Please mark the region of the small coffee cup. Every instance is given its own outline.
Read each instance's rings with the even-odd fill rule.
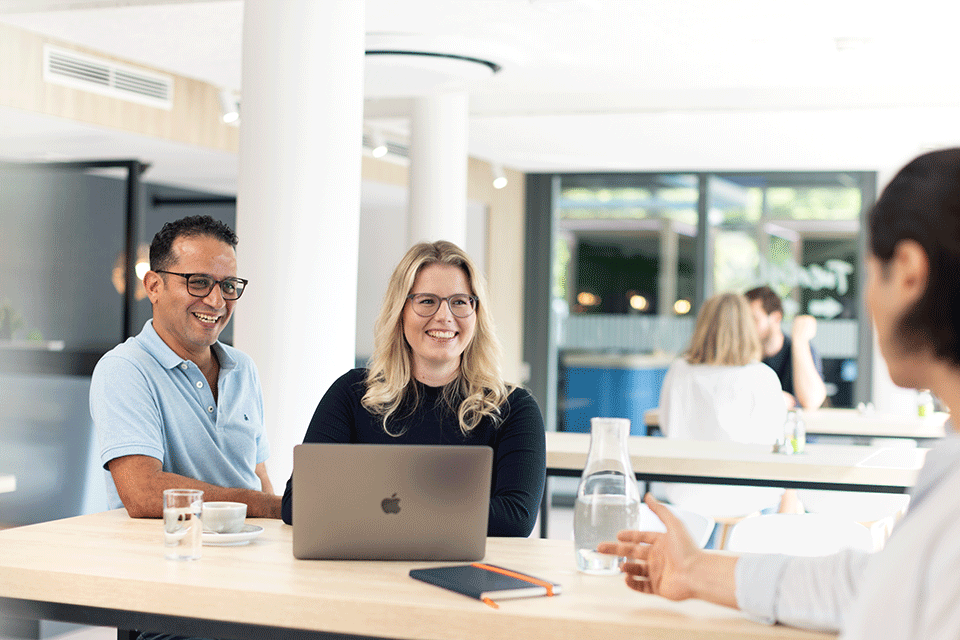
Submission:
[[[243,503],[233,502],[204,502],[202,513],[203,530],[207,532],[224,533],[238,533],[243,529],[246,515],[247,505]]]

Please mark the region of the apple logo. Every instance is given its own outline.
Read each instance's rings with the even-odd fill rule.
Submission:
[[[400,499],[395,492],[391,497],[383,499],[381,503],[381,507],[384,512],[390,514],[395,514],[400,512],[400,507],[399,503]]]

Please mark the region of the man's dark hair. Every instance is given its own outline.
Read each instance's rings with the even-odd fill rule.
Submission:
[[[929,261],[928,279],[925,291],[916,304],[902,316],[896,335],[907,349],[931,348],[935,356],[960,366],[960,343],[957,332],[960,325],[960,204],[960,149],[954,148],[927,153],[916,158],[901,169],[884,190],[869,214],[870,250],[885,268],[893,257],[897,243],[912,239],[922,247]]]
[[[238,243],[237,235],[229,226],[209,216],[188,216],[175,221],[166,223],[154,237],[151,243],[149,253],[150,269],[154,271],[167,269],[173,263],[173,257],[171,253],[172,246],[176,239],[182,237],[209,236],[222,241],[235,249]]]
[[[765,313],[769,315],[775,312],[780,312],[781,316],[783,315],[783,308],[781,298],[771,287],[763,285],[749,290],[743,294],[747,299],[751,303],[757,300],[761,300],[761,305]]]

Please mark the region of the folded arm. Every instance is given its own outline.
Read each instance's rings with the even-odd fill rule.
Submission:
[[[163,513],[162,492],[167,489],[203,489],[205,501],[229,501],[246,503],[248,507],[247,516],[252,517],[280,518],[281,497],[273,494],[268,477],[263,485],[264,491],[238,488],[225,488],[176,474],[163,472],[161,461],[153,457],[140,455],[130,455],[116,458],[107,463],[119,495],[130,516],[134,518],[161,518]],[[256,466],[262,481],[266,474],[265,464],[261,463]]]
[[[826,387],[813,355],[810,344],[816,333],[816,320],[811,316],[802,315],[795,318],[791,336],[793,341],[791,363],[793,376],[794,392],[798,404],[804,408],[812,409],[820,407],[826,399]]]

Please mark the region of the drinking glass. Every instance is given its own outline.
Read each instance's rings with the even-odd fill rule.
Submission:
[[[194,560],[201,558],[202,542],[202,519],[203,491],[191,489],[168,489],[163,492],[164,537],[165,557],[172,560]]]

